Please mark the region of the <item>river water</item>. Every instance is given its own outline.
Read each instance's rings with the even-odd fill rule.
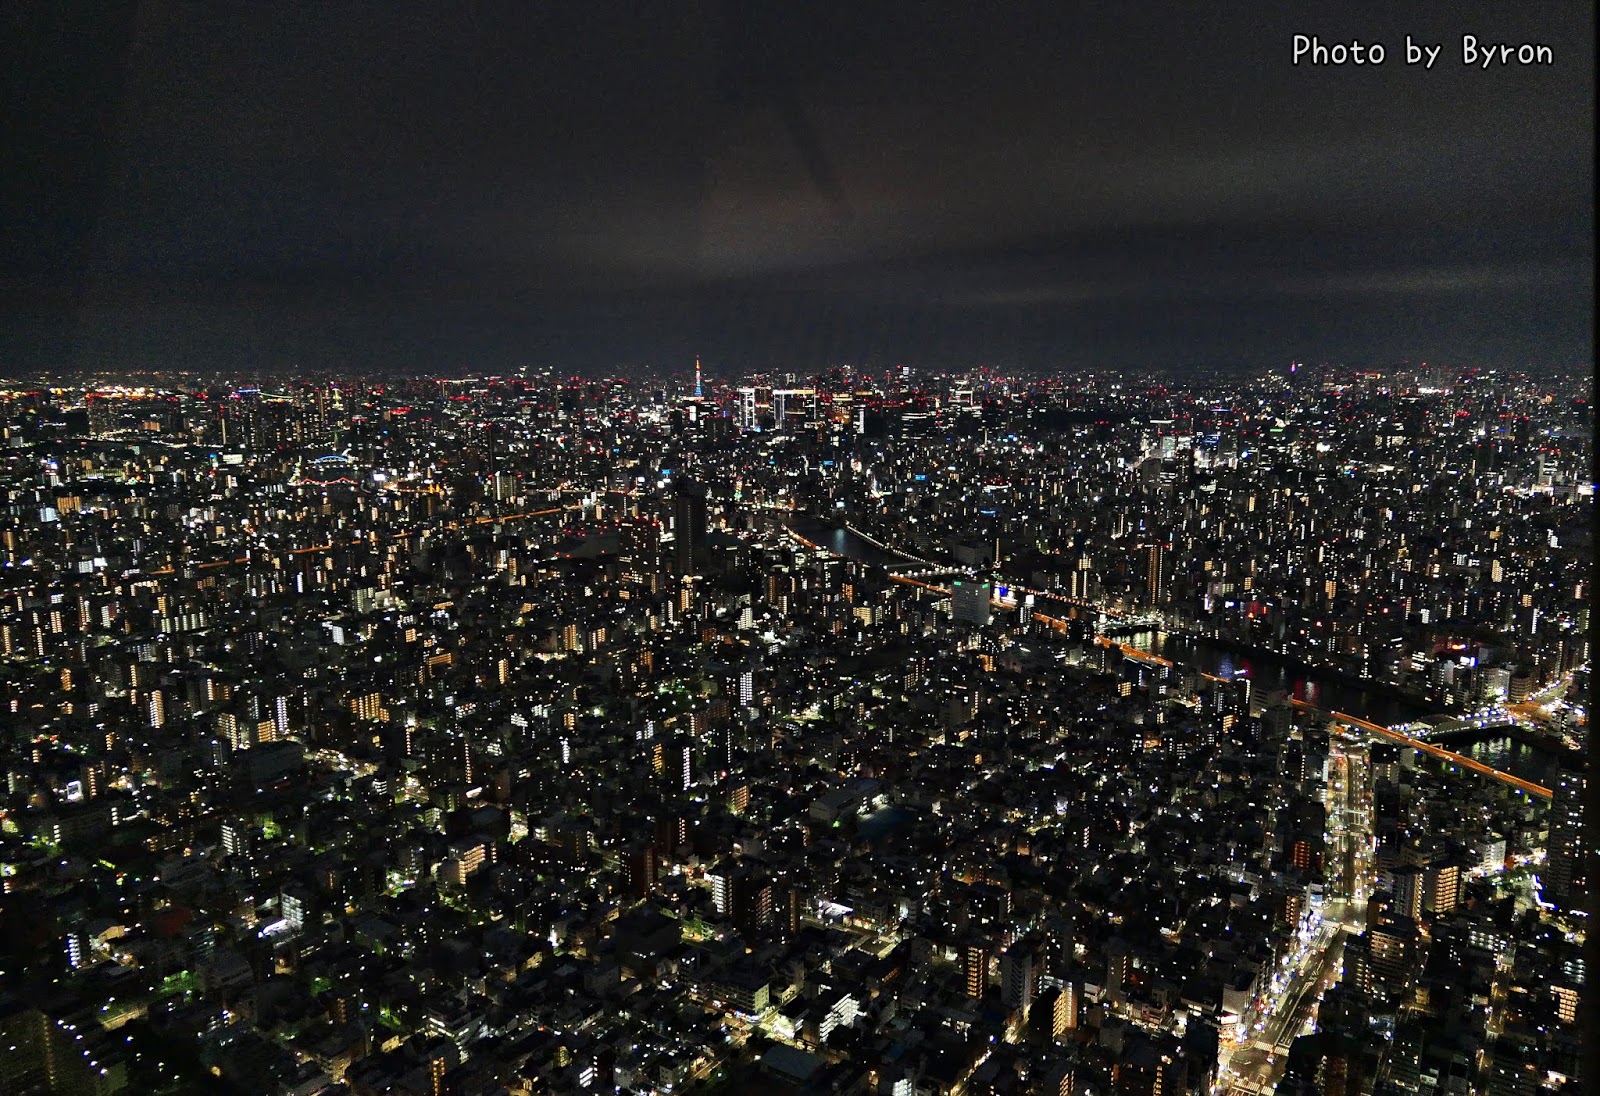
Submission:
[[[1346,678],[1321,676],[1293,659],[1280,659],[1258,651],[1249,653],[1180,634],[1145,631],[1115,637],[1132,646],[1222,678],[1248,677],[1253,698],[1264,698],[1275,690],[1317,707],[1348,713],[1386,726],[1438,713],[1439,709],[1378,684],[1363,685]]]
[[[806,515],[796,514],[787,519],[787,524],[802,536],[835,554],[869,563],[888,566],[911,562],[907,557],[877,547],[851,531]]]
[[[1320,675],[1302,663],[1258,652],[1249,653],[1179,634],[1144,631],[1116,637],[1122,641],[1177,663],[1220,677],[1246,676],[1251,682],[1252,697],[1262,698],[1276,690],[1321,708],[1343,712],[1386,726],[1441,713],[1438,705],[1430,706],[1382,684],[1364,684],[1349,678]],[[1558,757],[1508,738],[1476,741],[1461,751],[1496,768],[1549,787],[1562,765]],[[873,545],[855,533],[828,522],[797,513],[788,523],[799,534],[836,554],[869,563],[885,565],[908,562],[905,557]],[[1040,609],[1055,615],[1081,617],[1082,610],[1053,601]]]
[[[1540,750],[1509,737],[1474,741],[1470,745],[1450,747],[1493,768],[1510,773],[1548,788],[1555,788],[1559,773],[1565,768],[1578,772],[1583,766],[1583,755],[1575,751],[1567,751],[1559,755]]]
[[[1366,686],[1345,677],[1332,678],[1320,677],[1296,660],[1282,660],[1258,653],[1247,654],[1184,636],[1146,632],[1119,639],[1173,661],[1226,678],[1241,670],[1252,682],[1252,697],[1264,697],[1266,693],[1277,690],[1321,708],[1347,713],[1385,726],[1440,714],[1439,706],[1428,706],[1380,684]],[[1549,788],[1553,787],[1564,756],[1538,749],[1507,736],[1473,741],[1467,744],[1445,746],[1495,768]],[[1565,759],[1574,765],[1582,762],[1575,755]]]

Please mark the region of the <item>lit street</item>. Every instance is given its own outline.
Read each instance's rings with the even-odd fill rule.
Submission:
[[[1286,1055],[1295,1038],[1314,1030],[1316,1012],[1324,992],[1340,980],[1345,938],[1364,929],[1371,868],[1371,782],[1366,750],[1351,734],[1336,731],[1331,735],[1327,795],[1329,835],[1328,892],[1320,923],[1294,953],[1290,973],[1274,982],[1245,1020],[1246,1041],[1222,1052],[1215,1092],[1255,1093],[1272,1090],[1286,1065]]]

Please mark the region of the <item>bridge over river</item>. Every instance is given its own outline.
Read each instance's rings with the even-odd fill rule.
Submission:
[[[910,557],[878,542],[871,542],[857,533],[814,518],[795,517],[786,527],[790,535],[813,549],[895,568],[889,577],[895,582],[949,596],[950,588],[938,584],[937,579],[959,572]],[[1533,796],[1548,800],[1553,796],[1549,786],[1490,764],[1474,757],[1394,729],[1388,725],[1322,705],[1300,697],[1291,697],[1291,702],[1297,709],[1322,713],[1336,723],[1370,733],[1379,738],[1419,750],[1449,764],[1501,782]],[[1163,666],[1186,665],[1119,639],[1115,635],[1093,634],[1089,638],[1099,645],[1118,648],[1126,657]],[[1070,630],[1066,619],[1035,611],[1031,617],[1063,634]],[[1106,630],[1124,633],[1130,621],[1114,619],[1121,614],[1106,614],[1115,624]],[[1201,676],[1215,681],[1232,680],[1232,674],[1225,677],[1201,671]],[[995,605],[1008,609],[1016,607],[1014,601],[995,599]],[[1074,608],[1099,613],[1098,606],[1072,603]],[[1052,594],[1043,595],[1066,604],[1067,600]],[[1039,594],[1019,586],[1011,590]]]

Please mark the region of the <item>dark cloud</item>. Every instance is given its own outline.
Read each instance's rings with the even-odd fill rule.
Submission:
[[[343,364],[422,369],[554,359],[577,368],[669,360],[700,350],[735,368],[819,364],[819,358],[949,361],[1005,357],[1034,366],[1091,361],[1249,364],[1292,357],[1586,360],[1592,354],[1593,10],[1584,4],[1346,5],[1264,12],[1255,5],[747,5],[721,0],[676,5],[318,4],[216,8],[108,2],[91,6],[10,8],[12,100],[23,107],[9,202],[0,347],[12,368],[61,360]],[[1379,68],[1314,69],[1289,63],[1295,33],[1384,42],[1390,57]],[[1461,35],[1551,44],[1554,66],[1474,72],[1456,58]],[[1406,34],[1446,46],[1433,72],[1403,64]]]

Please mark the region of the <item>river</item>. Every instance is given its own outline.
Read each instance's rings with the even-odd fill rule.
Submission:
[[[1182,635],[1144,632],[1118,639],[1172,661],[1226,678],[1241,670],[1252,682],[1253,697],[1277,690],[1317,707],[1342,712],[1386,726],[1440,714],[1440,706],[1426,704],[1377,683],[1367,686],[1344,676],[1334,678],[1320,677],[1293,659],[1277,659],[1266,653],[1247,654]],[[1551,788],[1562,766],[1562,757],[1502,736],[1459,746],[1441,744],[1494,768]],[[1581,765],[1581,759],[1574,754],[1566,760]]]
[[[1565,751],[1560,755],[1540,750],[1509,737],[1475,741],[1465,746],[1448,747],[1496,769],[1510,773],[1548,788],[1554,789],[1560,772],[1565,768],[1580,772],[1584,763],[1584,755],[1576,751]]]
[[[1246,652],[1180,634],[1145,631],[1116,637],[1129,645],[1218,677],[1232,678],[1241,674],[1251,680],[1252,697],[1264,697],[1275,690],[1321,708],[1342,712],[1387,726],[1441,713],[1439,705],[1429,705],[1379,683],[1363,684],[1350,678],[1319,675],[1299,661],[1259,652]],[[1549,787],[1562,763],[1556,757],[1507,738],[1472,743],[1462,752],[1496,768]],[[907,557],[878,547],[851,531],[824,520],[797,514],[787,522],[796,532],[833,553],[865,562],[888,566],[909,561]],[[1084,615],[1082,611],[1057,602],[1041,609],[1068,617]]]
[[[908,557],[877,547],[857,534],[832,523],[801,514],[795,514],[786,520],[789,527],[802,536],[835,554],[873,564],[888,566],[912,562]]]
[[[1347,678],[1320,676],[1292,658],[1278,658],[1263,652],[1248,653],[1177,633],[1146,631],[1116,636],[1125,643],[1167,659],[1222,678],[1247,677],[1252,683],[1252,696],[1262,698],[1275,690],[1320,708],[1349,713],[1386,726],[1440,713],[1440,706],[1427,704],[1380,684],[1364,685]]]

